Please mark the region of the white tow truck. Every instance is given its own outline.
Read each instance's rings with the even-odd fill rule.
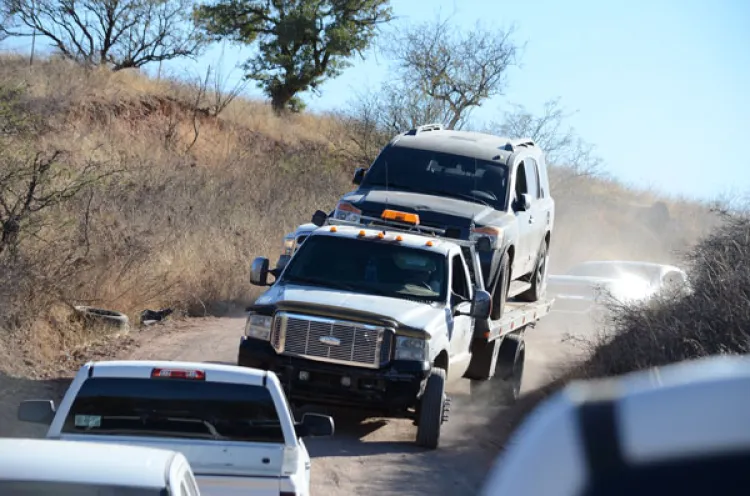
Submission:
[[[441,231],[419,225],[419,215],[385,210],[379,226],[367,226],[338,219],[330,219],[320,210],[313,219],[316,228],[306,233],[304,243],[294,243],[288,261],[269,271],[269,260],[258,256],[251,266],[251,284],[270,287],[249,307],[245,332],[238,349],[238,365],[274,371],[278,375],[291,402],[297,406],[325,404],[361,409],[387,417],[412,419],[417,427],[417,444],[430,449],[438,448],[442,424],[447,420],[450,400],[446,393],[446,383],[453,378],[470,378],[472,394],[499,397],[503,402],[512,401],[519,395],[525,358],[524,332],[548,313],[552,302],[544,299],[534,303],[508,302],[501,320],[490,320],[492,299],[484,287],[479,252],[492,249],[488,238],[471,241],[440,236]]]
[[[17,417],[22,421],[50,424],[46,437],[59,440],[117,443],[161,448],[180,452],[188,459],[202,495],[251,494],[255,496],[308,496],[310,480],[310,458],[302,436],[332,436],[334,428],[332,417],[309,413],[304,415],[299,423],[295,422],[289,405],[276,375],[271,372],[220,364],[168,361],[104,361],[86,363],[79,370],[57,409],[50,400],[29,400],[21,403]]]

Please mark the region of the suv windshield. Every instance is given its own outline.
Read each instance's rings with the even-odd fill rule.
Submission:
[[[284,443],[284,438],[276,408],[269,391],[263,387],[251,385],[179,379],[91,378],[84,382],[66,418],[61,432],[92,435],[116,435],[230,440],[234,441]]]
[[[505,210],[506,204],[508,181],[508,169],[504,164],[435,151],[392,146],[385,149],[377,158],[368,171],[361,184],[361,188],[385,188],[452,197],[489,205],[498,210]]]
[[[430,251],[383,242],[320,235],[309,237],[291,260],[281,279],[286,282],[317,285],[328,288],[422,301],[443,301],[446,294],[446,261],[443,255]]]

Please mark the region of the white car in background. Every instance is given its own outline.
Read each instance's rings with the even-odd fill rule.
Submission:
[[[29,439],[8,438],[0,440],[0,494],[23,496],[103,496],[160,496],[166,494],[174,496],[201,496],[190,465],[185,456],[173,450],[109,443],[99,443],[42,439]]]
[[[596,318],[607,302],[629,303],[644,302],[664,290],[690,290],[686,271],[672,265],[633,261],[589,261],[574,266],[563,275],[548,275],[547,296],[555,299],[550,316],[556,315],[561,318],[570,319],[570,323],[577,323],[581,319],[589,319]]]

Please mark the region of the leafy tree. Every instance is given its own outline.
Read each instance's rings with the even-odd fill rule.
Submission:
[[[216,4],[198,6],[195,11],[196,23],[214,39],[227,39],[249,45],[257,45],[258,54],[244,63],[248,78],[256,80],[271,99],[274,110],[279,113],[299,106],[298,94],[308,90],[316,90],[324,80],[338,76],[349,63],[347,59],[357,53],[361,54],[371,43],[378,25],[390,20],[392,16],[388,0],[218,0]]]
[[[204,44],[191,20],[192,0],[0,0],[0,19],[8,19],[4,31],[11,36],[31,36],[35,33],[48,39],[63,56],[90,65],[104,65],[116,70],[140,67],[148,63],[164,61],[186,56],[196,56]]]

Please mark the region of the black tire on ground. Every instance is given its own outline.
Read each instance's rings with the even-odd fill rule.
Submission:
[[[470,392],[473,403],[482,402],[495,406],[510,406],[519,398],[522,383],[525,360],[525,343],[522,336],[514,334],[505,337],[500,349],[493,377],[487,380],[470,380]]]
[[[507,299],[510,281],[510,265],[507,251],[502,257],[498,269],[498,274],[492,294],[492,308],[490,316],[492,320],[499,320],[503,315]]]
[[[76,306],[75,310],[79,317],[86,323],[90,325],[101,325],[114,328],[120,330],[129,330],[129,320],[127,316],[120,312],[86,306]]]
[[[518,300],[526,302],[535,302],[540,300],[545,296],[547,285],[548,251],[546,241],[543,241],[538,253],[536,265],[531,280],[531,288],[516,296]]]
[[[419,417],[416,440],[417,445],[430,449],[436,449],[439,445],[442,424],[444,420],[446,401],[445,387],[446,377],[445,370],[437,368],[432,368],[426,384],[424,393],[420,400]]]

